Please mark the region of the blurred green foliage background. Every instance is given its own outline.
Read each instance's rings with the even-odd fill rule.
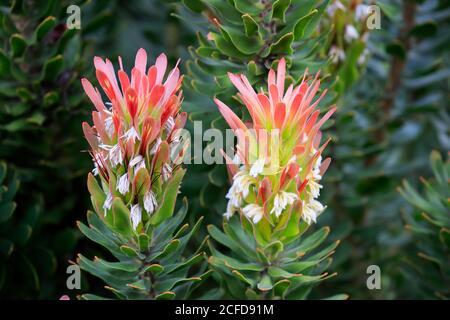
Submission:
[[[115,63],[119,54],[130,67],[138,48],[146,48],[151,60],[164,51],[173,65],[181,57],[181,70],[185,73],[183,109],[191,114],[187,126],[192,129],[192,120],[203,120],[203,128],[227,128],[211,99],[214,95],[229,103],[235,91],[224,78],[227,71],[248,73],[253,84],[263,83],[266,71],[278,57],[287,56],[292,77],[297,81],[307,66],[312,73],[320,69],[329,92],[321,108],[337,103],[338,113],[325,133],[334,139],[325,152],[334,159],[325,178],[322,200],[328,207],[316,226],[329,225],[332,229],[328,241],[341,240],[329,270],[339,274],[314,289],[309,297],[320,298],[344,292],[352,299],[449,298],[450,294],[450,209],[448,152],[450,148],[449,88],[450,84],[450,4],[448,0],[403,0],[366,2],[380,7],[381,29],[367,30],[355,18],[358,1],[266,0],[94,1],[17,0],[0,3],[0,298],[55,299],[64,294],[77,295],[66,288],[66,268],[77,254],[108,256],[105,251],[82,237],[75,225],[75,220],[83,220],[90,205],[85,179],[92,166],[80,124],[88,120],[92,109],[80,85],[81,76],[94,80],[93,56],[109,57]],[[205,215],[206,224],[220,224],[226,203],[224,198],[228,187],[225,165],[189,165],[182,189],[189,202],[188,220],[192,222]],[[371,265],[379,265],[382,273],[382,289],[368,290],[366,268]],[[81,29],[66,29],[67,8],[77,4],[81,11]],[[87,276],[83,281],[83,291],[104,292],[102,283]],[[349,42],[344,41],[346,25],[354,25],[360,36]],[[330,54],[331,48],[343,50],[346,58],[336,62]],[[337,1],[346,8],[337,13],[331,10]],[[212,277],[206,288],[217,286]],[[206,233],[203,229],[197,241],[201,241]],[[420,182],[420,177],[430,178],[430,182]]]

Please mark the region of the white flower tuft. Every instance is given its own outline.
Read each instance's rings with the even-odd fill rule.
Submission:
[[[129,164],[129,168],[135,168],[135,172],[139,171],[140,168],[145,168],[145,160],[141,155],[137,155],[131,160]]]
[[[335,1],[327,7],[327,12],[328,16],[333,17],[335,13],[337,10],[341,10],[345,12],[346,10],[345,6],[338,0],[336,1]]]
[[[261,206],[254,204],[249,204],[243,208],[243,212],[245,216],[252,220],[254,224],[258,223],[262,218],[264,214],[264,210]]]
[[[119,144],[116,144],[116,145],[109,149],[109,158],[111,162],[112,165],[115,166],[122,163],[123,159],[123,156],[121,148]]]
[[[107,213],[107,210],[111,209],[112,205],[113,199],[111,192],[108,192],[108,193],[103,205],[104,213],[105,217]]]
[[[123,195],[125,195],[129,190],[129,185],[128,174],[126,173],[120,177],[117,183],[117,190]]]
[[[263,172],[264,167],[265,163],[265,159],[263,158],[256,160],[255,162],[252,166],[250,170],[250,174],[251,176],[256,178],[257,176]]]
[[[131,207],[131,211],[130,215],[132,223],[134,229],[136,229],[142,219],[142,211],[139,205],[140,204],[136,204]]]
[[[170,134],[175,125],[175,122],[173,117],[171,116],[170,115],[166,121],[163,126],[167,133],[168,134]]]
[[[172,174],[172,168],[168,163],[164,163],[164,165],[162,167],[162,177],[164,182],[168,181],[170,178]]]
[[[154,155],[158,149],[160,145],[162,142],[161,138],[159,137],[158,137],[150,151],[150,155]]]
[[[370,6],[365,4],[358,4],[355,9],[355,17],[357,21],[362,21],[369,15],[370,11]]]
[[[105,129],[107,133],[110,138],[113,136],[114,132],[114,127],[113,123],[112,116],[107,116],[104,122],[105,124]]]
[[[359,38],[359,34],[355,27],[352,25],[348,24],[345,28],[345,33],[344,38],[347,43],[353,42],[351,41]]]
[[[126,142],[127,141],[133,140],[132,141],[134,144],[135,140],[140,140],[140,139],[139,135],[134,126],[133,126],[121,137],[125,138]]]
[[[280,191],[275,195],[274,202],[274,206],[271,211],[270,213],[275,213],[276,217],[280,216],[283,210],[285,210],[288,205],[292,205],[298,198],[298,195],[292,192]]]
[[[151,190],[150,190],[146,193],[145,193],[143,201],[144,201],[144,209],[150,214],[151,214],[155,211],[158,204],[157,203],[155,195],[153,191]]]
[[[312,222],[316,223],[317,218],[326,208],[326,206],[323,206],[319,201],[315,200],[311,197],[307,203],[306,200],[303,204],[302,211],[302,217],[305,222],[310,225]]]

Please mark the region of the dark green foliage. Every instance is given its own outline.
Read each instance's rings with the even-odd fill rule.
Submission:
[[[246,221],[239,222],[239,218],[234,217],[223,224],[223,231],[212,225],[208,226],[209,234],[216,243],[229,249],[225,255],[222,250],[218,250],[215,243],[209,242],[211,256],[208,261],[212,269],[220,273],[219,279],[224,298],[243,299],[303,299],[307,297],[313,286],[326,279],[336,275],[325,272],[333,260],[330,257],[340,242],[336,241],[328,245],[322,245],[331,230],[326,226],[307,235],[303,235],[308,226],[303,221],[300,227],[301,231],[298,237],[290,241],[284,241],[276,240],[264,246],[255,241],[253,233],[247,228],[240,226],[246,224],[250,229],[250,223]],[[339,295],[331,298],[338,299],[345,299],[347,295]],[[243,216],[241,219],[246,220]]]
[[[407,201],[415,207],[415,213],[405,216],[406,224],[405,228],[413,234],[414,248],[418,256],[410,255],[404,274],[406,279],[414,284],[419,298],[430,299],[450,299],[450,293],[450,179],[450,159],[444,162],[439,152],[434,151],[430,158],[431,166],[434,176],[432,180],[422,179],[422,192],[418,193],[406,179],[400,191]]]
[[[201,13],[208,19],[210,26],[207,34],[198,31],[198,47],[189,49],[194,60],[187,63],[189,83],[198,93],[223,97],[231,96],[231,84],[227,76],[227,72],[238,73],[246,73],[251,83],[258,86],[264,83],[269,68],[274,67],[274,62],[281,57],[285,57],[288,63],[292,81],[297,81],[303,74],[306,66],[313,74],[325,65],[327,58],[319,60],[317,43],[324,40],[327,35],[327,30],[321,34],[315,33],[317,26],[324,11],[328,1],[257,1],[253,2],[236,0],[230,1],[216,1],[184,0],[183,2],[187,7],[195,12]]]
[[[330,146],[329,151],[333,161],[324,179],[324,202],[328,204],[328,211],[324,223],[338,227],[333,234],[343,242],[337,250],[334,261],[337,271],[341,276],[330,280],[329,285],[325,283],[324,293],[332,293],[337,286],[349,286],[349,297],[368,298],[418,298],[417,292],[413,290],[411,282],[404,280],[400,266],[411,241],[404,231],[400,211],[405,202],[398,194],[396,189],[404,178],[410,179],[428,173],[427,157],[433,148],[444,152],[450,148],[448,130],[449,117],[447,98],[449,85],[447,71],[449,67],[447,42],[449,33],[443,30],[449,30],[448,20],[441,11],[448,7],[448,1],[425,1],[419,4],[412,1],[388,2],[392,15],[382,15],[382,29],[372,31],[368,45],[373,57],[368,62],[367,70],[352,90],[346,93],[338,104],[341,108],[337,115],[335,130],[336,143]],[[366,268],[373,264],[379,265],[382,272],[382,290],[368,290],[366,286]],[[415,32],[408,32],[425,21],[433,21],[441,26],[442,33],[430,33],[419,38]],[[389,46],[394,43],[405,51],[404,57],[394,54]]]
[[[149,226],[146,232],[132,237],[129,233],[133,232],[129,222],[129,213],[123,218],[121,231],[114,230],[102,219],[95,213],[89,211],[87,216],[89,227],[79,221],[78,225],[81,231],[88,238],[104,247],[117,259],[113,262],[109,262],[101,258],[96,257],[92,261],[80,254],[77,260],[78,265],[84,270],[103,280],[108,285],[104,287],[114,293],[116,298],[123,299],[185,299],[190,297],[193,291],[201,281],[209,276],[210,271],[205,270],[204,258],[205,254],[202,250],[203,243],[191,256],[184,256],[185,249],[191,237],[197,233],[201,224],[202,218],[190,229],[188,223],[181,226],[187,211],[187,202],[184,201],[183,206],[177,214],[161,223]],[[91,294],[85,294],[80,297],[86,299],[102,299],[102,297]]]
[[[19,196],[23,191],[19,174],[11,166],[7,166],[5,162],[1,160],[0,165],[0,291],[5,298],[20,298],[43,297],[55,294],[54,289],[58,284],[54,280],[57,269],[58,256],[74,249],[76,238],[74,230],[70,228],[62,228],[55,233],[53,240],[42,236],[44,214],[42,210],[43,204],[42,198],[37,195],[31,197],[33,201],[25,204],[18,202]]]
[[[16,177],[21,186],[16,196],[17,210],[12,219],[8,221],[9,234],[15,230],[15,237],[23,237],[8,260],[7,269],[14,272],[14,276],[8,275],[7,279],[14,282],[2,287],[0,296],[10,298],[55,297],[65,285],[65,268],[75,246],[78,236],[73,227],[73,213],[71,209],[86,203],[83,192],[78,188],[84,161],[80,158],[82,146],[79,139],[73,138],[81,133],[77,123],[83,117],[77,76],[82,64],[80,59],[82,51],[80,32],[65,29],[67,3],[48,1],[38,4],[33,1],[12,1],[1,6],[0,57],[0,155],[10,166],[14,166]]]

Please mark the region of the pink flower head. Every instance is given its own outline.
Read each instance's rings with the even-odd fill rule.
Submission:
[[[175,163],[183,156],[182,151],[176,154],[179,158],[171,159],[172,149],[179,146],[175,130],[183,128],[186,120],[186,112],[179,113],[182,100],[181,84],[183,79],[177,66],[166,75],[167,59],[163,53],[157,58],[155,64],[147,68],[147,52],[141,48],[136,54],[135,65],[131,71],[131,79],[125,71],[120,56],[117,77],[112,62],[98,57],[94,58],[97,79],[108,100],[106,106],[99,91],[85,78],[81,79],[83,88],[97,110],[92,112],[93,126],[83,122],[84,134],[91,147],[91,152],[95,167],[93,171],[94,175],[99,175],[104,185],[109,185],[109,190],[102,206],[106,214],[111,208],[114,198],[120,197],[130,209],[131,219],[135,227],[141,222],[143,212],[150,214],[157,209],[162,185],[171,179],[177,169]]]
[[[306,215],[309,210],[305,206],[317,197],[321,187],[318,182],[330,163],[330,159],[321,160],[321,153],[330,140],[320,146],[321,135],[320,128],[336,110],[335,105],[319,119],[320,111],[316,108],[325,94],[326,90],[313,102],[320,86],[319,73],[309,84],[306,80],[306,72],[299,86],[290,85],[285,91],[286,63],[283,57],[279,60],[277,72],[269,70],[267,91],[255,92],[245,75],[228,74],[230,79],[239,92],[237,95],[248,109],[252,122],[250,127],[243,123],[229,107],[219,100],[214,99],[222,115],[238,137],[236,154],[243,165],[239,167],[236,163],[228,163],[229,171],[234,178],[232,187],[227,197],[231,200],[226,215],[231,216],[234,210],[247,207],[248,201],[255,202],[264,210],[257,210],[253,207],[242,212],[251,212],[253,221],[262,219],[262,213],[270,220],[269,213],[273,213],[277,217],[300,201],[302,202],[305,221],[311,222]],[[317,203],[313,203],[314,208],[309,215],[314,222],[317,214],[323,207]],[[257,214],[259,219],[253,219]]]

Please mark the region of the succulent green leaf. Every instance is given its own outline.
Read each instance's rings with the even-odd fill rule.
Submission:
[[[272,54],[276,54],[291,55],[293,51],[292,46],[292,44],[294,39],[294,35],[291,31],[280,38],[280,39],[269,47],[269,53]]]
[[[51,58],[44,63],[43,69],[41,77],[42,80],[54,80],[59,75],[62,70],[64,65],[63,57],[62,55],[58,55],[52,58]]]
[[[157,211],[154,213],[150,219],[150,223],[153,225],[157,225],[161,223],[172,216],[175,206],[177,196],[180,184],[183,177],[185,173],[185,169],[180,169],[174,174],[171,180],[170,180],[165,188],[161,204]]]
[[[248,14],[245,14],[241,16],[244,24],[245,32],[246,36],[250,38],[251,37],[252,37],[257,33],[259,33],[259,27],[256,21]]]
[[[21,57],[24,53],[27,46],[27,43],[25,39],[19,34],[13,34],[10,38],[10,44],[13,58]]]
[[[35,31],[35,38],[38,42],[42,40],[53,28],[56,24],[56,18],[51,16],[49,16],[40,23],[37,27]]]
[[[130,212],[123,202],[120,198],[114,198],[112,206],[112,227],[118,232],[124,236],[127,237],[131,236],[133,233],[130,217]]]
[[[285,16],[286,12],[289,7],[291,3],[291,0],[276,0],[272,6],[272,10],[271,15],[273,19],[279,19],[284,22],[285,22]]]
[[[257,288],[262,291],[268,291],[272,289],[273,287],[272,281],[270,276],[266,274],[267,275],[263,275],[260,281],[257,285]]]

